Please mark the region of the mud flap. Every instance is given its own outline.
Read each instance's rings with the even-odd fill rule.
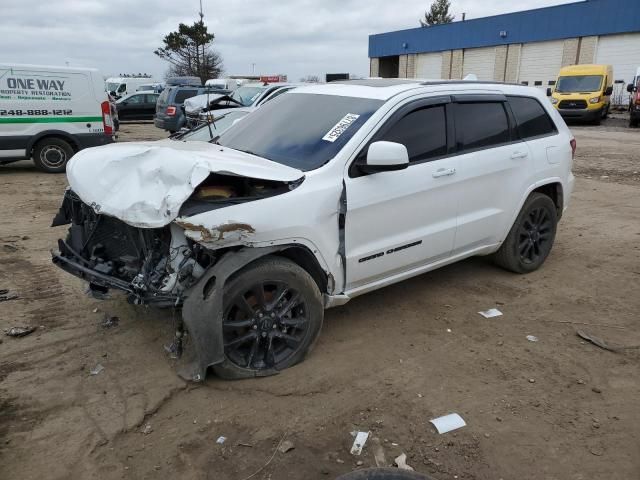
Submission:
[[[200,278],[198,282],[185,293],[187,297],[182,307],[182,315],[188,334],[183,357],[178,366],[177,374],[185,380],[198,382],[204,381],[208,367],[222,363],[225,359],[222,326],[224,285],[229,277],[241,268],[257,259],[281,250],[285,246],[275,246],[262,248],[244,248],[240,250],[228,252]]]

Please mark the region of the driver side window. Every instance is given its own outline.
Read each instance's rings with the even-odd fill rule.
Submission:
[[[407,114],[398,121],[385,133],[378,140],[401,143],[407,148],[410,163],[434,159],[447,154],[447,133],[445,105],[437,105],[417,109]]]

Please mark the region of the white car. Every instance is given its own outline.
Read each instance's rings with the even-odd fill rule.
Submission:
[[[132,303],[182,307],[182,316],[193,361],[182,374],[194,380],[202,380],[208,366],[225,379],[269,375],[300,362],[314,344],[322,326],[324,309],[344,304],[352,298],[474,255],[493,255],[498,265],[520,274],[539,269],[552,249],[558,220],[567,207],[574,181],[571,169],[576,142],[560,116],[538,89],[516,85],[449,81],[423,83],[400,80],[371,80],[301,87],[260,108],[224,132],[215,144],[201,142],[121,143],[79,152],[67,168],[70,186],[54,225],[73,224],[52,260],[63,269],[90,282],[90,288],[101,295],[111,288],[126,291]]]

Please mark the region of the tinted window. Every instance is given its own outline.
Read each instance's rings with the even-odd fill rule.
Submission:
[[[146,94],[146,103],[156,104],[159,95],[153,94]]]
[[[378,100],[318,94],[305,94],[292,92],[267,103],[224,132],[219,139],[220,144],[237,150],[255,154],[273,161],[305,171],[316,169],[332,159],[380,106],[384,103]]]
[[[379,140],[401,143],[406,146],[409,154],[410,161],[413,162],[441,156],[447,153],[446,123],[445,106],[436,106],[421,109],[411,112],[397,122]]]
[[[195,89],[184,89],[178,91],[175,96],[174,101],[173,103],[178,104],[182,104],[185,100],[194,96],[199,92]]]
[[[524,139],[543,135],[547,135],[555,132],[555,127],[545,110],[536,99],[527,97],[509,97],[509,102],[517,123],[520,137]]]
[[[503,104],[497,103],[477,103],[455,104],[455,121],[458,150],[461,151],[485,147],[502,144],[510,141],[510,136],[507,116]]]

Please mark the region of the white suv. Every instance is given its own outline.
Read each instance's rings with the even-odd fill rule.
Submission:
[[[340,305],[357,296],[474,255],[493,255],[498,265],[521,274],[540,268],[553,246],[557,222],[566,208],[574,183],[571,167],[576,142],[562,119],[538,89],[515,85],[474,82],[418,82],[395,80],[370,80],[298,88],[255,111],[220,135],[216,143],[170,141],[116,144],[79,152],[67,167],[70,186],[54,225],[73,224],[52,260],[62,268],[88,281],[93,292],[101,295],[111,288],[125,291],[133,303],[181,307],[186,332],[179,331],[174,345],[178,351],[184,336],[193,354],[182,373],[190,379],[202,380],[209,365],[223,378],[269,375],[301,361],[313,345],[321,329],[324,308]]]

